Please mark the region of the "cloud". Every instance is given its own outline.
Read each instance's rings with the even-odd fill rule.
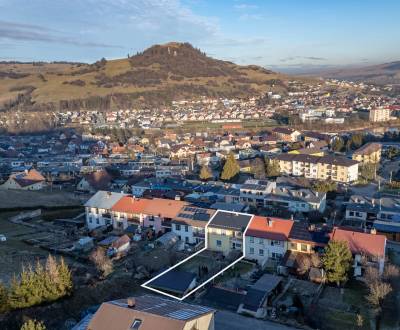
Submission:
[[[65,36],[52,29],[32,24],[27,24],[18,22],[14,22],[0,21],[0,40],[29,41],[39,42],[54,43],[67,44],[77,46],[89,47],[110,48],[120,47],[119,46],[78,40]]]
[[[287,63],[285,62],[290,62],[300,60],[320,61],[326,61],[327,59],[322,57],[308,56],[290,56],[288,57],[287,57],[280,59],[280,62]]]
[[[234,8],[238,10],[247,10],[256,9],[259,7],[256,5],[252,4],[240,3],[242,4],[238,4],[234,5]]]
[[[263,18],[263,16],[259,14],[250,14],[246,13],[244,14],[243,14],[239,16],[239,20],[243,21],[258,20],[262,20]]]

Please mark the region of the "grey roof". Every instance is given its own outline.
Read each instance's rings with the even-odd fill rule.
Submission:
[[[251,219],[253,215],[249,214],[235,213],[219,210],[218,210],[210,222],[209,226],[214,227],[232,229],[244,231]]]
[[[242,212],[246,207],[246,205],[239,203],[232,203],[220,202],[216,202],[209,207],[213,209],[222,210],[236,212]]]
[[[179,320],[190,320],[209,313],[214,312],[214,310],[210,308],[202,306],[189,304],[171,300],[157,296],[149,295],[145,295],[143,296],[135,297],[135,310],[151,314],[174,319]],[[119,300],[108,302],[117,306],[129,308],[127,303],[127,299]]]
[[[112,206],[119,201],[122,197],[126,195],[127,194],[113,192],[105,191],[99,191],[94,195],[86,202],[84,206],[87,207],[91,207],[105,209],[111,209]]]
[[[262,306],[265,300],[271,292],[273,290],[279,285],[282,280],[282,277],[269,274],[264,274],[248,291],[243,303],[244,304],[243,308],[255,311]]]
[[[360,162],[340,156],[327,155],[320,157],[321,156],[316,156],[301,154],[291,154],[285,153],[287,154],[281,154],[275,157],[277,160],[288,161],[293,161],[309,163],[320,163],[332,165],[351,166],[359,163]]]
[[[171,270],[166,273],[150,282],[148,285],[155,288],[172,292],[180,294],[184,294],[188,289],[190,285],[196,278],[196,274],[191,272],[174,270]]]

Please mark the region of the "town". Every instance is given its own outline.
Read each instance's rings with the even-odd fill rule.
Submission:
[[[0,187],[3,215],[9,224],[0,226],[2,241],[0,247],[3,257],[11,254],[16,256],[0,275],[5,283],[12,283],[10,271],[17,271],[32,255],[43,261],[49,252],[62,257],[70,267],[75,289],[89,290],[94,285],[121,285],[123,289],[112,294],[129,300],[104,301],[98,311],[91,309],[94,302],[101,303],[102,298],[90,292],[92,304],[79,302],[68,320],[73,329],[100,328],[104,321],[119,322],[114,316],[117,312],[142,320],[145,306],[163,303],[168,310],[153,311],[166,322],[203,322],[223,329],[228,327],[231,314],[253,316],[255,322],[276,322],[284,327],[320,327],[328,321],[332,329],[369,323],[373,318],[372,307],[362,301],[373,294],[368,289],[373,285],[387,288],[385,294],[375,302],[385,322],[394,318],[398,302],[391,292],[397,288],[400,233],[399,227],[400,137],[398,128],[371,128],[357,131],[324,133],[281,126],[248,130],[229,122],[223,129],[188,132],[171,129],[162,131],[155,129],[81,133],[71,128],[46,134],[5,135],[0,139],[2,183]],[[374,118],[387,111],[374,108],[366,118]],[[189,308],[201,308],[192,315],[178,316]],[[391,111],[386,120],[396,121],[396,111]],[[253,319],[241,320],[252,327]],[[126,298],[125,290],[134,294]],[[78,315],[86,308],[85,317]]]
[[[399,1],[283,1],[101,0],[60,1],[0,0],[0,330],[400,330],[400,82]]]

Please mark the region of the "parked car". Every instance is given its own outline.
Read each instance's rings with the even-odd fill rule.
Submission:
[[[7,239],[5,235],[1,234],[0,235],[0,242],[5,242]]]

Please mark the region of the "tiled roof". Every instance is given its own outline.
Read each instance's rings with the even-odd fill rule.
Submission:
[[[267,239],[284,241],[288,240],[289,235],[293,225],[294,221],[290,220],[286,220],[277,218],[270,218],[258,216],[254,216],[251,222],[247,231],[246,236],[250,236]]]
[[[331,234],[331,240],[342,241],[347,242],[349,247],[353,254],[360,254],[358,253],[366,254],[370,256],[381,257],[385,255],[386,239],[385,235],[373,234],[348,230],[344,230],[339,228],[335,228]]]

